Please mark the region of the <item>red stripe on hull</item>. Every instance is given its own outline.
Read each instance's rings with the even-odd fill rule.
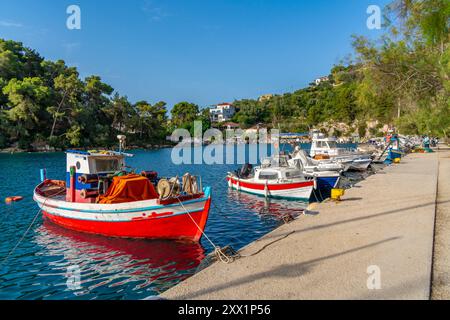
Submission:
[[[76,231],[113,237],[132,238],[161,239],[178,239],[198,242],[206,225],[209,213],[211,199],[207,199],[203,211],[190,214],[199,227],[196,226],[188,214],[183,214],[166,218],[136,220],[124,222],[113,222],[82,220],[74,219],[58,216],[43,212],[44,216],[54,223],[63,227]]]
[[[304,182],[297,183],[281,184],[268,184],[268,187],[269,191],[284,190],[301,188],[306,187],[314,186],[314,182],[312,181],[308,181]],[[240,181],[239,181],[239,185],[242,187],[257,190],[265,190],[265,185],[263,184],[251,183]],[[232,184],[237,185],[238,181],[239,180],[231,179],[232,183]],[[230,178],[227,178],[229,182]]]

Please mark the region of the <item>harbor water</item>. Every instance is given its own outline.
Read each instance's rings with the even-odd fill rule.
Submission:
[[[65,180],[65,153],[38,153],[0,154],[0,166],[3,177],[0,181],[0,199],[15,195],[24,196],[24,201],[8,204],[0,202],[0,299],[140,299],[159,294],[195,273],[202,261],[214,248],[204,237],[199,244],[174,241],[137,240],[110,238],[80,233],[61,228],[43,220],[32,198],[33,189],[40,182],[39,169],[46,168],[48,178]],[[277,200],[270,200],[229,190],[225,178],[227,172],[237,170],[239,165],[173,165],[171,159],[172,149],[161,149],[152,151],[136,150],[131,152],[136,155],[126,163],[137,172],[144,170],[155,170],[163,177],[180,176],[187,172],[202,176],[203,185],[213,186],[213,202],[205,232],[215,244],[222,247],[230,245],[237,250],[266,234],[282,224],[286,215],[302,218],[301,214],[308,203]],[[346,180],[349,186],[362,177],[355,175]]]

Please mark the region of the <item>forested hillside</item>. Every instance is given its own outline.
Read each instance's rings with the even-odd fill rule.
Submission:
[[[245,99],[233,102],[239,110],[233,119],[245,128],[260,123],[286,131],[306,131],[321,124],[346,123],[361,135],[369,132],[366,127],[367,122],[378,123],[371,134],[377,134],[377,129],[384,124],[395,125],[403,134],[430,134],[447,138],[450,131],[450,0],[396,0],[385,9],[385,35],[375,42],[359,36],[353,36],[354,54],[352,60],[332,68],[328,81],[289,93],[262,100]],[[144,101],[132,103],[97,76],[81,79],[76,68],[67,66],[62,60],[54,62],[46,60],[35,51],[18,42],[0,39],[0,148],[13,147],[29,150],[43,144],[58,148],[79,147],[108,147],[116,144],[116,135],[122,133],[127,135],[129,144],[144,146],[164,143],[166,136],[176,127],[182,127],[192,131],[194,119],[203,121],[205,130],[210,126],[207,109],[202,112],[197,105],[184,101],[170,108],[173,119],[169,120],[166,103],[162,101],[154,104]]]
[[[132,105],[126,97],[116,92],[98,76],[91,76],[81,80],[76,68],[67,66],[63,60],[53,62],[44,59],[35,51],[17,42],[0,39],[0,148],[14,146],[23,149],[30,149],[32,145],[48,145],[59,148],[101,146],[105,147],[117,144],[116,134],[127,133],[129,142],[144,145],[164,142],[167,132],[167,111],[165,102],[159,102],[153,105],[145,101],[140,101]]]
[[[362,133],[366,132],[365,123],[378,121],[378,126],[385,124],[395,125],[403,134],[429,134],[448,137],[450,129],[450,48],[449,42],[450,0],[395,0],[385,10],[385,22],[386,34],[376,42],[359,36],[353,36],[354,58],[350,63],[336,66],[330,72],[329,81],[316,86],[312,84],[307,88],[282,95],[277,95],[266,101],[248,100],[240,100],[235,103],[240,109],[233,119],[246,127],[259,123],[266,123],[290,131],[307,130],[322,123],[342,122],[353,125],[357,132]]]

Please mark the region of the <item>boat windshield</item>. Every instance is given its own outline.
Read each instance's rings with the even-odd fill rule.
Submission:
[[[288,167],[288,159],[285,157],[280,157],[276,160],[278,161],[278,165],[281,167]]]
[[[275,156],[271,158],[266,158],[262,160],[262,166],[263,168],[267,168],[272,167],[272,168],[279,167],[288,167],[288,158],[284,156]]]
[[[96,171],[97,173],[104,172],[115,172],[120,170],[119,164],[119,160],[117,159],[95,159],[95,163]]]
[[[286,173],[286,178],[291,178],[289,179],[295,178],[299,178],[303,176],[301,171],[289,171],[287,172]]]
[[[264,180],[277,180],[278,178],[278,173],[274,172],[261,172],[259,175],[259,179]]]
[[[336,142],[334,141],[329,141],[328,143],[328,147],[331,149],[336,149],[338,147]]]
[[[316,142],[316,148],[320,148],[320,149],[324,148],[328,148],[327,142],[325,141],[320,141],[320,140]]]

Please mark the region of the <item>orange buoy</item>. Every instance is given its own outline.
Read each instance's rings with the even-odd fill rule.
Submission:
[[[21,196],[10,196],[12,197],[7,197],[5,200],[6,203],[16,202],[21,200],[24,198]]]

